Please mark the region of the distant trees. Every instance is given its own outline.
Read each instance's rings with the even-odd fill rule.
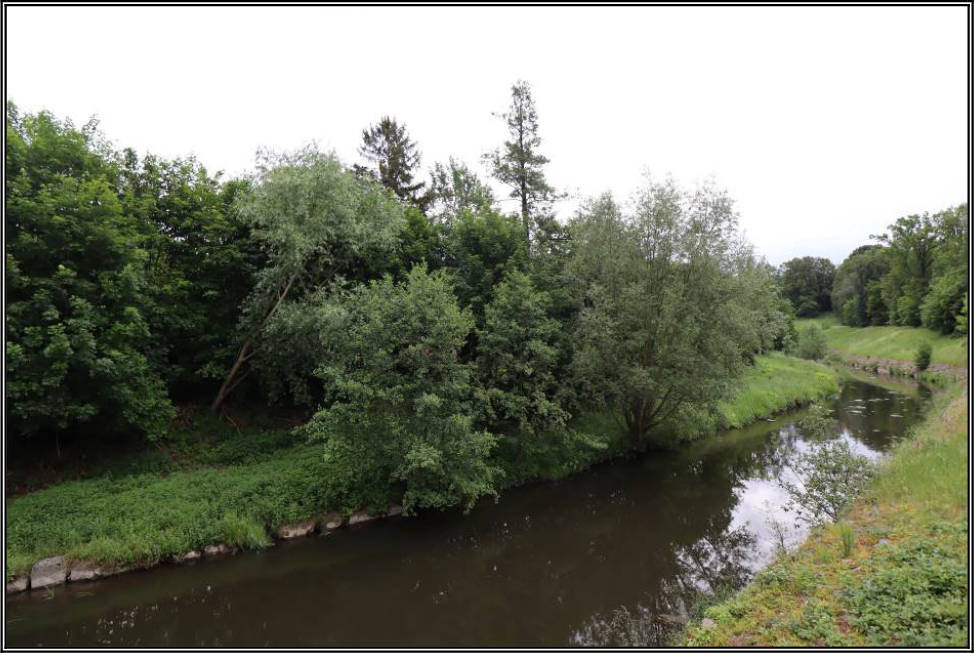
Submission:
[[[889,232],[873,237],[886,246],[886,255],[890,268],[883,280],[883,298],[889,310],[889,322],[894,325],[921,326],[921,304],[930,284],[938,238],[935,222],[928,214],[907,216],[899,219],[889,227]]]
[[[964,204],[934,214],[912,215],[898,219],[886,233],[874,237],[881,244],[858,247],[838,268],[833,287],[834,306],[843,323],[858,326],[887,324],[910,326],[922,326],[948,334],[955,332],[968,288],[969,223],[968,206]]]
[[[519,200],[521,217],[525,234],[529,239],[536,223],[543,220],[552,203],[559,196],[544,176],[543,166],[550,160],[539,152],[540,140],[537,113],[529,84],[519,80],[512,88],[511,104],[508,111],[497,116],[505,121],[509,136],[502,147],[484,155],[484,160],[494,177],[511,188],[510,196]]]
[[[405,125],[386,115],[379,122],[364,129],[362,133],[362,142],[359,153],[374,165],[373,171],[381,184],[392,191],[399,201],[425,210],[428,199],[423,190],[426,182],[414,181],[421,161],[421,156],[416,143],[409,138]]]
[[[855,249],[837,269],[833,283],[832,296],[833,307],[844,324],[855,326],[884,325],[888,318],[888,310],[882,292],[882,280],[890,269],[885,249],[878,245],[867,245]]]
[[[832,310],[831,294],[836,267],[826,258],[807,256],[790,260],[783,264],[781,271],[782,294],[791,301],[798,317],[810,317]]]

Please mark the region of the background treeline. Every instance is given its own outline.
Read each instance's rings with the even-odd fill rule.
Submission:
[[[967,334],[969,260],[969,225],[968,204],[963,204],[933,214],[912,215],[900,218],[884,233],[871,237],[878,242],[857,248],[836,268],[828,259],[809,257],[792,259],[781,266],[779,273],[783,293],[788,298],[799,317],[810,317],[833,310],[843,324],[854,326],[896,325],[928,328],[944,334]]]
[[[731,200],[712,186],[689,189],[650,180],[624,205],[608,194],[586,201],[569,221],[557,221],[553,207],[562,196],[545,178],[537,112],[527,83],[519,82],[503,115],[510,139],[482,158],[491,175],[510,190],[509,198],[496,198],[490,186],[458,160],[435,163],[429,181],[419,179],[420,152],[403,125],[388,116],[363,130],[361,153],[370,166],[349,165],[313,148],[287,153],[261,153],[252,175],[227,181],[210,174],[194,159],[169,160],[116,149],[101,137],[94,122],[78,128],[47,113],[23,115],[7,104],[6,347],[8,453],[15,457],[34,447],[164,440],[194,405],[207,405],[231,421],[234,410],[279,405],[297,415],[299,435],[322,442],[330,503],[347,506],[379,504],[392,494],[409,510],[465,504],[521,479],[573,470],[590,463],[607,444],[578,425],[582,421],[624,434],[625,447],[638,450],[694,435],[693,424],[713,424],[718,404],[756,354],[795,343],[791,312],[772,267],[758,260],[739,234]],[[517,207],[510,215],[499,208],[507,200]]]

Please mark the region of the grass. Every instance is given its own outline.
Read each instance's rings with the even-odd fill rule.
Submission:
[[[8,466],[6,482],[8,494],[21,494],[64,482],[108,476],[117,477],[141,474],[164,474],[208,467],[249,464],[272,458],[279,452],[301,443],[304,439],[285,427],[281,420],[262,415],[234,415],[233,422],[236,426],[204,409],[190,412],[184,424],[173,426],[164,442],[147,443],[142,439],[132,443],[83,439],[64,443],[61,457],[55,457],[52,447],[40,447],[38,443],[25,443],[33,446],[27,451],[8,452],[8,458],[21,464]]]
[[[844,522],[817,528],[796,552],[780,557],[734,597],[709,608],[702,615],[713,622],[694,621],[684,630],[683,646],[967,646],[968,640],[967,404],[967,396],[957,384],[937,398],[925,421],[894,449],[865,495],[846,513]]]
[[[258,548],[269,543],[269,533],[283,524],[319,517],[331,508],[348,512],[360,508],[342,493],[341,481],[323,460],[321,446],[305,444],[290,432],[261,425],[237,432],[203,414],[198,424],[164,447],[102,465],[100,477],[62,482],[7,501],[7,573],[21,574],[40,558],[61,554],[73,559],[90,559],[108,565],[148,565],[215,542],[243,548]],[[760,356],[738,385],[742,388],[734,397],[720,405],[722,426],[739,426],[835,391],[837,374],[823,365],[777,355]],[[581,417],[573,425],[578,437],[591,443],[577,443],[535,455],[545,463],[523,471],[524,478],[508,479],[521,482],[535,478],[557,478],[582,469],[623,450],[625,443],[617,423],[608,415],[593,414]],[[376,496],[376,503],[384,502],[390,497]]]
[[[754,366],[747,371],[738,385],[739,389],[732,398],[719,404],[719,410],[727,427],[738,428],[757,420],[838,392],[838,374],[832,369],[825,365],[775,353],[757,357]]]
[[[269,543],[268,530],[285,523],[321,516],[331,501],[320,446],[303,445],[279,453],[275,458],[249,464],[174,473],[164,477],[154,474],[140,474],[117,478],[110,477],[65,483],[7,501],[7,575],[23,573],[35,560],[52,555],[65,555],[73,559],[91,559],[109,565],[150,564],[218,541],[242,548],[258,548]]]
[[[885,326],[853,327],[840,325],[835,315],[826,315],[813,318],[796,320],[796,326],[800,332],[810,324],[816,324],[824,330],[828,347],[851,355],[878,358],[892,359],[912,363],[919,347],[923,344],[929,344],[932,348],[931,363],[958,366],[967,366],[967,338],[948,336],[923,328]]]

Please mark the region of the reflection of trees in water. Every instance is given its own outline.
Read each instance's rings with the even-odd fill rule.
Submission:
[[[751,577],[751,558],[754,552],[755,538],[751,532],[742,527],[725,533],[706,535],[692,544],[674,549],[675,570],[673,574],[661,579],[656,590],[630,610],[625,604],[605,615],[598,613],[589,618],[570,637],[571,644],[580,646],[665,646],[681,627],[693,605],[704,598],[733,592],[744,586]]]

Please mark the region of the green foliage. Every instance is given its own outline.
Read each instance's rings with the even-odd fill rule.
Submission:
[[[732,428],[740,428],[754,421],[836,393],[838,389],[837,374],[827,366],[809,361],[774,354],[756,357],[752,367],[748,368],[737,383],[730,397],[717,403],[722,423]],[[704,429],[693,428],[698,432],[708,432]]]
[[[541,142],[539,134],[537,113],[529,84],[519,80],[512,87],[512,98],[509,111],[498,116],[504,120],[510,137],[500,148],[483,156],[484,161],[489,167],[494,177],[511,188],[510,197],[518,199],[525,237],[530,237],[535,223],[544,219],[552,203],[559,196],[545,178],[543,167],[550,160],[538,152]]]
[[[223,542],[247,548],[259,547],[268,543],[265,526],[272,530],[281,524],[318,517],[328,508],[339,505],[332,500],[335,493],[319,447],[302,446],[260,462],[223,468],[171,473],[165,477],[149,474],[66,483],[10,500],[7,506],[7,554],[34,561],[48,555],[62,554],[78,559],[91,558],[107,564],[150,564],[212,543]]]
[[[799,519],[814,524],[827,520],[837,522],[843,508],[859,495],[873,474],[872,464],[867,458],[854,454],[845,440],[836,440],[818,443],[809,451],[798,456],[792,468],[797,482],[785,480],[780,483],[789,495],[788,508],[793,511]]]
[[[822,330],[817,325],[813,323],[804,328],[800,333],[797,345],[797,355],[803,358],[813,360],[820,360],[824,358],[827,352],[827,342],[826,337]]]
[[[961,313],[968,289],[967,267],[961,268],[957,267],[949,270],[932,283],[920,307],[923,326],[944,334],[952,334],[957,329],[958,317]]]
[[[820,438],[832,434],[838,425],[838,420],[831,416],[832,411],[823,404],[818,402],[810,404],[807,412],[799,419],[797,423],[804,433],[813,437]]]
[[[854,553],[856,542],[856,534],[854,526],[847,522],[842,522],[838,524],[841,541],[843,558],[848,558]]]
[[[821,326],[824,332],[828,348],[838,350],[845,354],[867,357],[912,361],[919,346],[924,343],[929,343],[933,349],[931,362],[962,366],[966,365],[967,357],[966,343],[964,339],[942,335],[924,328],[875,326],[861,328],[835,325],[833,318],[828,317],[814,320],[799,320],[797,324],[800,330],[813,323]]]
[[[922,343],[918,349],[914,358],[914,362],[918,369],[921,372],[927,369],[930,364],[932,352],[932,346],[928,343]]]
[[[375,125],[371,125],[362,131],[362,143],[359,153],[375,166],[373,173],[382,185],[391,190],[400,202],[413,205],[424,211],[429,198],[422,192],[426,182],[414,182],[415,173],[421,163],[421,156],[416,144],[408,136],[405,125],[401,125],[393,118],[385,116]]]
[[[847,589],[847,599],[855,616],[854,626],[865,634],[869,646],[965,646],[968,640],[968,569],[965,561],[956,548],[944,546],[940,538],[922,537],[903,543],[889,544],[881,548],[870,564],[863,581]],[[945,524],[946,528],[955,532],[952,539],[959,540],[967,524]]]
[[[781,271],[782,294],[792,303],[798,317],[812,317],[822,312],[829,312],[832,308],[831,292],[836,271],[834,266],[827,258],[803,257],[793,259],[783,264]]]
[[[464,211],[447,232],[444,243],[447,265],[452,273],[454,290],[461,307],[472,309],[478,324],[482,324],[485,305],[490,302],[495,288],[510,271],[524,269],[528,263],[524,232],[517,221],[492,211],[485,211],[477,214]]]
[[[889,269],[887,250],[879,245],[868,245],[855,249],[836,270],[832,290],[832,305],[836,309],[843,324],[854,326],[880,325],[887,322],[889,312],[881,292],[881,281]]]
[[[324,380],[330,403],[315,415],[307,428],[312,436],[325,442],[326,460],[340,460],[351,468],[353,480],[371,485],[404,484],[403,507],[409,513],[421,508],[440,508],[460,503],[469,509],[479,496],[495,493],[495,469],[487,460],[496,440],[491,434],[474,427],[482,409],[476,399],[471,366],[459,360],[459,353],[474,326],[471,313],[458,307],[444,272],[429,273],[421,266],[413,269],[402,285],[389,279],[354,288],[339,302],[340,315],[323,326],[323,340],[332,344],[329,356],[319,359],[316,374]]]
[[[969,302],[969,292],[964,292],[962,307],[956,319],[956,332],[962,334],[967,334],[969,330],[968,322]]]
[[[147,354],[153,341],[148,319],[151,303],[146,274],[148,255],[138,219],[126,212],[115,191],[115,171],[99,150],[93,123],[80,130],[45,113],[20,117],[13,105],[7,106],[6,261],[6,386],[11,434],[17,437],[62,431],[85,423],[112,432],[132,429],[154,439],[161,436],[174,413],[158,368]]]
[[[119,196],[125,211],[136,217],[145,235],[147,318],[153,329],[152,357],[163,371],[171,393],[179,398],[194,397],[201,391],[210,392],[215,371],[233,361],[233,331],[241,303],[251,290],[255,271],[264,266],[264,255],[250,239],[250,230],[232,207],[234,198],[248,188],[245,180],[231,181],[221,186],[195,159],[169,161],[151,155],[140,159],[129,149],[116,156],[119,170]]]
[[[643,447],[647,433],[672,417],[686,404],[707,407],[726,395],[730,382],[744,370],[746,359],[758,348],[761,302],[752,302],[753,285],[727,271],[743,269],[749,257],[736,238],[736,219],[727,196],[707,187],[688,194],[669,184],[651,184],[636,198],[634,215],[625,217],[609,195],[585,205],[569,226],[574,249],[567,271],[584,302],[577,326],[573,371],[585,397],[607,404],[623,418],[633,447]]]
[[[493,192],[489,186],[479,179],[475,173],[463,163],[451,157],[447,164],[436,163],[431,173],[431,215],[440,223],[450,225],[464,212],[474,213],[492,210],[494,205]]]
[[[286,302],[301,301],[346,271],[353,271],[370,261],[385,260],[395,248],[403,225],[403,208],[390,198],[387,191],[373,181],[363,180],[344,170],[334,156],[320,153],[315,148],[306,148],[297,152],[283,155],[263,154],[250,187],[237,197],[235,205],[243,221],[252,228],[253,237],[267,254],[267,265],[257,272],[254,289],[244,304],[239,325],[240,347],[235,363],[231,366],[213,403],[217,409],[239,382],[242,364],[256,356],[265,375],[284,377],[293,387],[295,374],[311,374],[310,360],[299,371],[281,370],[281,364],[295,363],[304,352],[291,349],[289,340],[269,340],[265,330]],[[277,380],[277,388],[285,384]]]
[[[493,301],[485,307],[485,328],[478,330],[477,359],[481,384],[485,389],[490,408],[489,422],[505,433],[516,432],[521,437],[537,437],[546,432],[563,430],[569,416],[557,400],[558,380],[554,375],[559,350],[553,344],[560,325],[548,316],[550,301],[546,294],[535,289],[527,275],[514,270],[495,288]]]

